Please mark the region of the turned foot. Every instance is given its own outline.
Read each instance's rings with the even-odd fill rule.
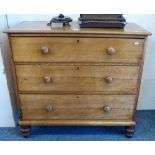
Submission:
[[[132,138],[133,134],[134,136],[135,126],[126,126],[125,129],[125,133],[126,137],[131,138]]]
[[[31,136],[31,126],[20,126],[21,135],[26,138],[27,138]]]

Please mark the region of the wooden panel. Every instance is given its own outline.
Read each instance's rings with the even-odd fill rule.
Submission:
[[[10,29],[4,32],[11,33],[19,34],[17,33],[25,34],[27,33],[32,34],[32,33],[39,34],[43,33],[45,34],[49,33],[50,34],[87,34],[94,34],[92,35],[99,34],[103,34],[114,35],[112,34],[119,35],[135,35],[139,36],[141,35],[145,36],[150,35],[152,34],[141,27],[134,23],[130,23],[128,22],[123,29],[113,28],[80,28],[78,22],[71,22],[71,27],[57,28],[56,27],[52,28],[49,26],[47,26],[48,21],[24,21],[14,26],[9,28]]]
[[[45,120],[52,119],[93,119],[91,120],[98,119],[103,119],[107,120],[108,119],[112,120],[127,119],[132,119],[135,101],[135,95],[81,95],[23,95],[25,94],[18,96],[20,97],[22,113],[22,119],[25,120],[36,120],[47,119]],[[111,108],[110,112],[105,112],[104,110],[104,106],[108,106]],[[51,112],[47,112],[46,110],[46,106],[52,106],[52,110]]]
[[[144,40],[142,39],[135,39],[103,38],[74,38],[44,37],[11,37],[12,46],[13,54],[15,62],[111,62],[134,63],[138,63],[140,62],[144,44]],[[109,47],[111,47],[115,48],[116,52],[114,55],[109,55],[108,56],[107,51]],[[49,52],[48,54],[44,54],[41,52],[41,48],[45,46],[49,48]]]
[[[41,64],[43,65],[16,65],[17,76],[18,84],[19,91],[62,91],[66,92],[69,91],[75,91],[82,92],[80,91],[95,92],[99,92],[104,91],[109,92],[114,91],[119,92],[127,92],[132,94],[136,92],[137,87],[138,75],[139,67],[137,66],[82,66],[68,66],[56,65],[58,66],[52,65],[45,65]],[[107,83],[105,79],[108,75],[112,77],[112,83]],[[45,83],[44,79],[46,75],[46,77],[51,77],[51,83]]]
[[[70,120],[35,120],[19,121],[19,125],[26,126],[30,126],[28,125],[35,126],[51,126],[49,125],[55,126],[53,125],[58,126],[80,126],[78,125],[83,126],[129,126],[136,125],[136,122],[131,120],[72,120],[68,119]]]

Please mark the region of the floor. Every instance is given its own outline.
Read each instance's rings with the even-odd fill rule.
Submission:
[[[137,122],[137,124],[135,134],[132,138],[126,138],[124,135],[124,128],[122,127],[33,127],[32,130],[32,136],[29,138],[25,138],[21,137],[19,132],[18,127],[14,128],[0,128],[0,140],[3,141],[32,141],[155,141],[155,110],[150,110],[146,111],[138,111],[136,116]]]

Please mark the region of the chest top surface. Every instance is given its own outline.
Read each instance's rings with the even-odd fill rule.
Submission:
[[[69,26],[61,28],[54,27],[52,28],[49,26],[47,26],[48,21],[24,21],[12,27],[5,31],[7,33],[43,33],[47,34],[46,33],[56,34],[54,33],[61,34],[100,34],[117,35],[141,35],[146,36],[151,35],[151,33],[134,23],[127,23],[124,29],[114,28],[80,28],[77,22],[73,22],[72,21],[71,26]]]

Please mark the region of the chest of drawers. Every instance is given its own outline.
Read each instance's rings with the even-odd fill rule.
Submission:
[[[125,136],[132,137],[136,122],[134,118],[137,104],[144,58],[144,48],[146,37],[151,34],[135,24],[128,23],[124,29],[102,29],[96,28],[88,29],[86,28],[80,29],[77,23],[72,23],[70,27],[60,28],[51,28],[47,26],[47,22],[23,22],[7,31],[9,37],[15,81],[20,119],[19,123],[21,131],[24,137],[30,136],[30,126],[51,125],[80,125],[117,126],[125,126]]]

